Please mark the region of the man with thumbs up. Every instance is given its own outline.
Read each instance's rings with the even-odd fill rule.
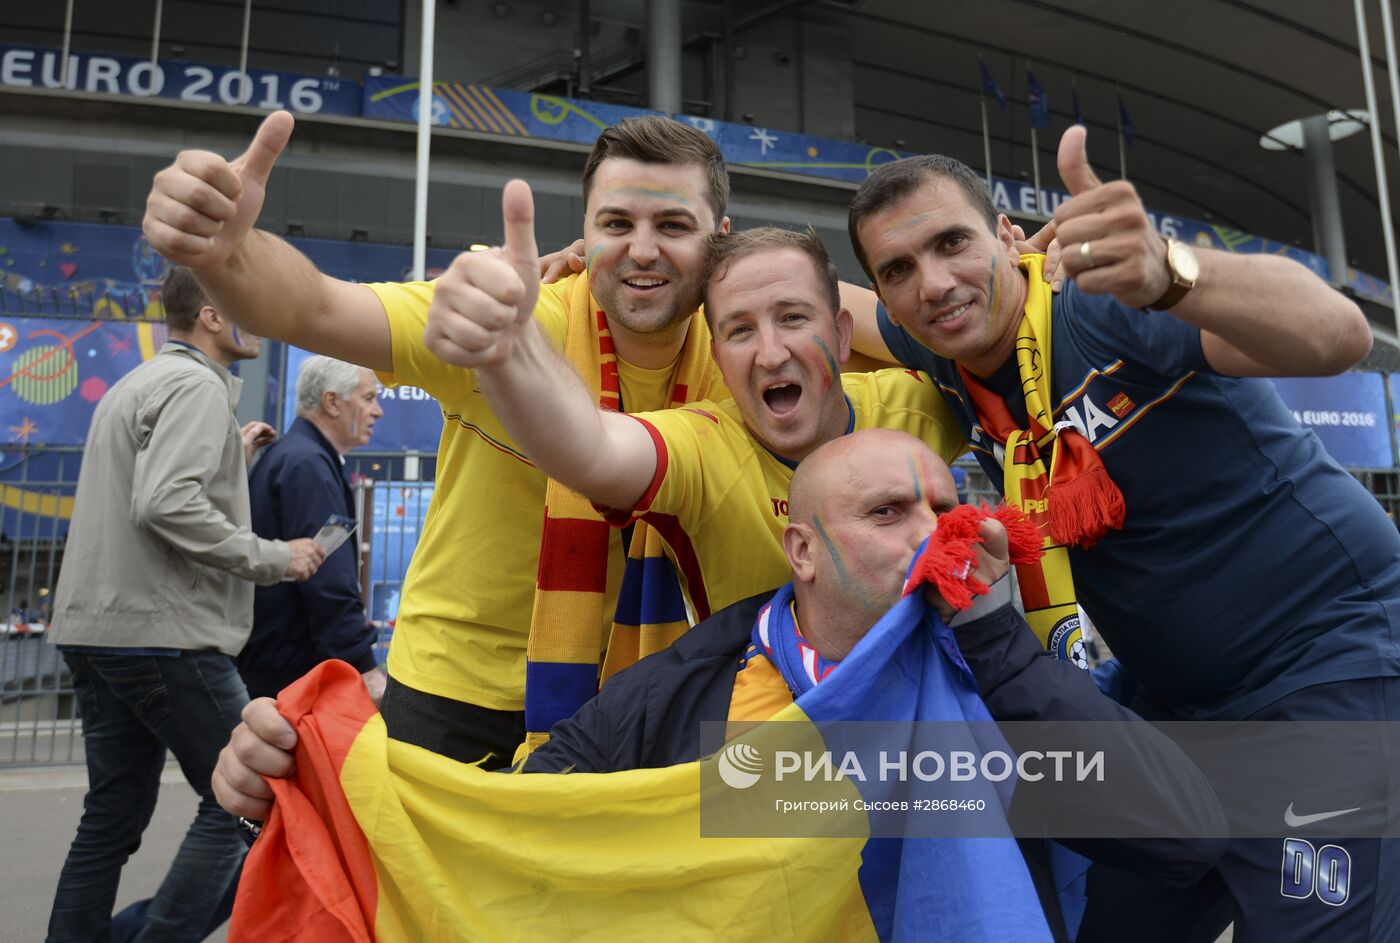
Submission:
[[[390,679],[380,707],[391,735],[470,763],[491,754],[506,763],[522,739],[527,641],[535,624],[567,624],[595,633],[586,670],[596,691],[597,656],[611,618],[623,567],[623,544],[587,503],[550,483],[498,423],[459,354],[479,343],[470,330],[429,315],[431,310],[481,299],[470,275],[491,256],[519,260],[534,235],[506,220],[506,249],[462,256],[434,283],[358,285],[325,276],[285,241],[254,228],[269,175],[292,133],[292,116],[280,112],[265,119],[247,152],[231,161],[206,151],[185,151],[155,178],[144,223],[146,237],[161,254],[192,269],[220,310],[251,331],[375,370],[384,384],[422,387],[440,402],[444,416],[435,494],[407,579],[388,665]],[[586,272],[540,289],[538,271],[524,273],[525,310],[587,381],[597,404],[636,412],[723,394],[708,354],[709,331],[695,313],[700,303],[702,250],[708,234],[727,228],[728,179],[721,153],[705,134],[672,119],[650,116],[624,121],[602,133],[583,172]]]
[[[1052,613],[1036,630],[1048,649],[1073,658],[1082,607],[1139,686],[1139,713],[1182,720],[1243,719],[1336,720],[1400,719],[1400,538],[1373,498],[1298,425],[1264,376],[1329,374],[1346,369],[1369,352],[1370,330],[1356,306],[1297,263],[1274,255],[1242,255],[1190,247],[1158,237],[1131,183],[1100,183],[1087,161],[1084,128],[1074,127],[1061,140],[1058,170],[1073,197],[1056,210],[1053,226],[1062,248],[1059,294],[1044,283],[1041,256],[1017,253],[1006,216],[996,214],[981,176],[954,160],[930,155],[878,167],[853,199],[848,225],[856,251],[884,306],[877,315],[880,338],[899,361],[932,374],[990,479],[1041,523],[1050,557],[1065,562],[1021,581],[1029,616]],[[1240,907],[1235,940],[1392,939],[1400,930],[1396,892],[1400,850],[1381,840],[1343,840],[1348,862],[1317,894],[1288,879],[1299,863],[1281,839],[1234,841],[1220,871]],[[1085,938],[1095,937],[1094,880]],[[1334,809],[1356,807],[1339,783]],[[1281,830],[1304,824],[1279,811]]]

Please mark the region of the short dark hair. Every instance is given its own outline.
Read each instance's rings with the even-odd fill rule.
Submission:
[[[201,309],[209,304],[208,298],[191,270],[182,266],[174,266],[164,281],[161,296],[166,322],[170,330],[186,334],[193,329]]]
[[[885,210],[906,196],[930,182],[946,180],[961,188],[973,207],[981,212],[992,232],[996,232],[998,215],[985,179],[961,161],[942,155],[919,155],[880,165],[866,179],[851,202],[848,218],[848,231],[853,248],[861,266],[874,284],[875,278],[858,234],[859,225],[868,217]]]
[[[688,124],[660,115],[644,115],[626,118],[605,129],[596,141],[585,165],[582,180],[584,202],[588,200],[595,174],[603,161],[610,158],[625,158],[653,164],[699,165],[706,171],[706,199],[714,215],[714,223],[717,228],[726,212],[729,193],[729,179],[723,156],[715,142],[702,132]]]
[[[839,273],[816,232],[810,226],[804,231],[796,231],[773,227],[761,227],[733,233],[717,232],[709,237],[703,275],[703,293],[707,323],[713,324],[708,302],[708,290],[712,280],[723,278],[733,261],[761,251],[791,248],[800,251],[811,260],[822,283],[820,287],[833,316],[840,310]]]

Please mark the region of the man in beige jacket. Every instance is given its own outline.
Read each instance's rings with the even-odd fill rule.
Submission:
[[[140,939],[197,940],[228,915],[221,902],[238,871],[244,849],[232,818],[218,808],[209,784],[213,766],[248,697],[233,661],[251,631],[254,584],[309,578],[325,556],[310,538],[287,542],[259,539],[250,528],[246,454],[272,431],[262,422],[239,428],[234,412],[242,385],[227,369],[236,361],[258,356],[260,340],[235,328],[210,306],[189,270],[175,269],[163,291],[171,340],[155,356],[119,381],[98,404],[88,436],[64,562],[57,588],[51,640],[59,645],[70,670],[82,720],[89,785],[78,830],[58,882],[49,928],[50,941],[107,940],[112,928],[112,907],[122,866],[136,848],[154,809],[167,750],[172,751],[201,800],[198,812],[156,897],[138,908],[119,932]]]

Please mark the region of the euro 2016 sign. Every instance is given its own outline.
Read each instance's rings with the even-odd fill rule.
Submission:
[[[254,69],[244,72],[225,66],[131,58],[133,57],[71,53],[65,74],[60,50],[0,46],[0,86],[63,89],[93,93],[172,98],[188,102],[245,105],[268,110],[288,109],[303,114],[324,113],[346,115],[359,115],[361,93],[358,83],[334,78],[299,75]]]

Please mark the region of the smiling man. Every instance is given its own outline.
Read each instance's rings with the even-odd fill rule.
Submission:
[[[711,325],[713,356],[734,399],[624,417],[599,408],[529,317],[538,263],[534,242],[532,197],[525,183],[513,180],[504,193],[507,242],[500,256],[471,258],[452,273],[453,291],[440,290],[429,315],[431,335],[446,339],[433,347],[444,360],[473,367],[501,422],[541,468],[605,509],[614,526],[644,520],[661,532],[682,564],[689,597],[698,616],[782,583],[787,565],[780,542],[788,520],[788,488],[795,466],[819,446],[860,428],[894,428],[915,434],[947,461],[963,450],[963,439],[925,377],[912,370],[842,376],[839,366],[848,356],[852,316],[840,305],[837,273],[816,235],[769,228],[712,236],[705,268],[706,315]]]
[[[487,253],[463,253],[435,283],[358,285],[325,276],[287,243],[254,227],[269,174],[292,133],[292,116],[280,112],[266,119],[246,153],[232,162],[210,152],[186,151],[156,177],[144,224],[147,237],[161,254],[191,266],[206,289],[240,323],[257,332],[375,370],[386,385],[419,386],[439,400],[444,417],[434,497],[406,581],[388,665],[390,680],[380,706],[390,735],[468,762],[493,754],[504,763],[523,739],[527,644],[533,626],[566,624],[593,633],[592,652],[601,650],[623,570],[623,544],[586,502],[546,478],[493,417],[472,373],[437,358],[432,349],[457,337],[427,317],[430,305],[469,305],[481,298],[457,274]],[[584,168],[586,272],[541,289],[525,315],[537,320],[541,338],[587,378],[589,403],[613,410],[659,409],[720,392],[703,319],[697,318],[704,247],[709,234],[727,228],[728,177],[718,147],[694,127],[649,115],[623,121],[601,134]]]
[[[1017,253],[1006,217],[996,215],[981,177],[955,160],[936,156],[911,158],[877,168],[852,201],[849,225],[856,251],[889,311],[879,324],[881,339],[903,364],[930,372],[992,482],[1043,525],[1049,546],[1039,591],[1044,605],[1025,605],[1042,643],[1059,653],[1079,631],[1078,601],[1140,687],[1140,713],[1180,720],[1400,720],[1400,537],[1375,500],[1297,423],[1264,377],[1332,373],[1349,368],[1369,350],[1370,332],[1357,306],[1298,264],[1278,256],[1191,249],[1157,235],[1131,183],[1100,183],[1088,164],[1083,128],[1071,128],[1061,141],[1059,171],[1072,196],[1054,214],[1067,280],[1054,298],[1041,277],[1042,257]],[[1315,893],[1290,876],[1308,865],[1290,851],[1303,839],[1293,830],[1277,839],[1235,840],[1219,869],[1240,907],[1235,940],[1395,939],[1400,932],[1400,844],[1393,839],[1342,841],[1347,859]],[[1085,939],[1171,940],[1149,908],[1122,888],[1106,888],[1090,906]],[[1120,915],[1096,926],[1097,901],[1124,901]],[[1393,765],[1368,771],[1361,756],[1350,781],[1392,774]],[[1349,786],[1339,783],[1335,809],[1350,809]],[[1279,808],[1280,830],[1294,827]],[[1314,833],[1313,848],[1333,839]]]

